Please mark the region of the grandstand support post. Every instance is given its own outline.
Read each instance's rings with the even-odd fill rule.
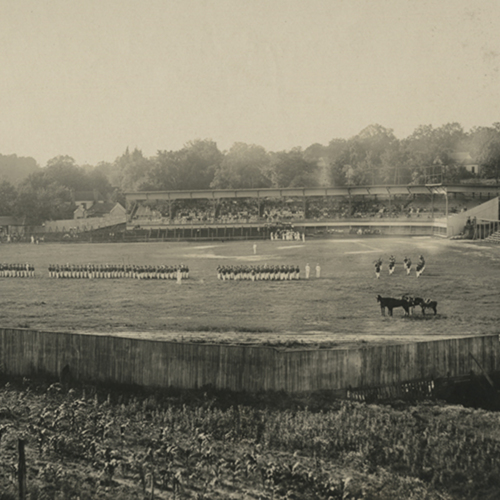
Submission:
[[[351,216],[352,210],[352,202],[351,191],[349,187],[348,190],[348,199],[349,213],[349,217]]]
[[[448,218],[448,194],[449,193],[445,192],[445,214],[447,220]]]
[[[431,191],[431,217],[434,218],[434,193],[435,192]]]

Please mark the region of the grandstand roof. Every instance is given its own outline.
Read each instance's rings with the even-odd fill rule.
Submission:
[[[371,185],[365,186],[328,187],[322,188],[270,188],[248,189],[234,189],[226,190],[218,189],[183,191],[153,191],[129,192],[125,194],[127,202],[152,200],[201,199],[244,198],[276,198],[314,196],[343,196],[347,197],[359,195],[389,195],[422,194],[437,193],[435,186],[419,185]],[[500,186],[496,186],[480,184],[460,184],[456,185],[444,185],[440,191],[442,193],[499,193]]]

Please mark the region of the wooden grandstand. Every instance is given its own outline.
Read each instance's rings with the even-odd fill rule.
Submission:
[[[457,216],[497,197],[500,193],[500,185],[453,185],[429,184],[425,185],[411,185],[357,186],[314,188],[276,188],[223,190],[219,189],[184,191],[150,191],[126,193],[128,213],[127,230],[138,234],[146,231],[149,237],[167,239],[267,238],[272,228],[282,225],[290,225],[308,234],[326,234],[336,232],[429,235],[453,236],[459,233],[463,225]],[[233,220],[218,216],[218,206],[229,202],[238,203],[246,201],[254,207],[254,212]],[[175,207],[180,203],[206,207],[206,216],[175,217]],[[293,209],[285,211],[286,216],[268,217],[265,207],[273,203],[292,204]],[[340,209],[313,216],[308,211],[309,205],[320,202],[336,204]],[[356,212],[356,206],[371,204],[375,209]],[[452,216],[456,218],[450,229],[448,222]],[[492,219],[498,219],[498,210]]]

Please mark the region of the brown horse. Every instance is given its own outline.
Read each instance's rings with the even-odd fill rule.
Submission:
[[[385,309],[387,308],[389,316],[393,316],[393,309],[396,308],[401,307],[405,310],[405,315],[409,315],[409,311],[412,304],[407,300],[403,298],[399,299],[388,297],[382,297],[379,295],[376,296],[377,300],[380,304],[381,312],[385,317]]]

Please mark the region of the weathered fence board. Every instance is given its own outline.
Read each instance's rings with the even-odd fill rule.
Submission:
[[[32,331],[23,329],[0,329],[0,370],[7,374],[26,376],[41,374],[58,376],[65,365],[69,365],[72,374],[76,379],[157,387],[198,388],[208,385],[223,389],[254,391],[265,390],[281,390],[292,392],[380,387],[411,381],[447,377],[458,377],[481,372],[471,354],[488,374],[500,370],[500,344],[498,335],[480,336],[403,344],[370,346],[357,349],[320,349],[280,351],[271,347],[181,343],[136,339],[127,337]]]

